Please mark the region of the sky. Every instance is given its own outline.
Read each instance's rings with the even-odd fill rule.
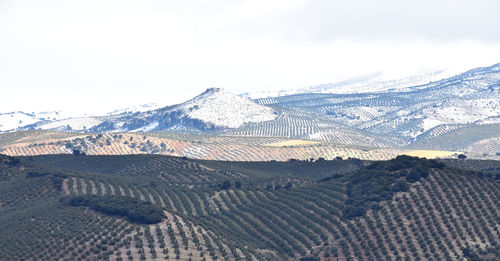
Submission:
[[[364,75],[380,72],[395,78],[445,69],[456,72],[461,72],[472,68],[500,63],[500,20],[497,13],[500,8],[500,0],[352,0],[348,1],[324,0],[135,0],[0,0],[0,112],[58,110],[95,114],[136,104],[153,103],[168,105],[182,102],[210,87],[219,87],[236,94],[253,91],[294,89],[346,80]]]

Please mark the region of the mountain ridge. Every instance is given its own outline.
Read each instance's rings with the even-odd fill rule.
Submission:
[[[476,126],[487,125],[496,126],[500,121],[500,63],[489,66],[472,69],[451,77],[421,85],[406,87],[397,91],[389,91],[345,94],[307,93],[251,100],[247,98],[229,93],[219,88],[210,88],[192,99],[179,104],[139,111],[121,111],[117,114],[66,119],[53,121],[47,120],[22,127],[21,129],[43,129],[48,130],[97,133],[110,132],[178,132],[183,133],[246,136],[282,137],[298,139],[309,139],[331,143],[387,147],[403,147],[421,143],[425,140],[440,140],[436,138],[458,128],[465,130]],[[487,128],[491,133],[482,136],[492,143],[500,134],[495,128]],[[466,136],[456,136],[460,139],[471,139]],[[454,133],[475,133],[462,131]]]

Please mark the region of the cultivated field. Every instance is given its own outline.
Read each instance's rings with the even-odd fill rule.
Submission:
[[[284,141],[278,142],[267,144],[266,144],[263,146],[276,147],[297,146],[310,145],[314,145],[319,144],[322,142],[307,140],[288,140]]]
[[[195,159],[235,161],[267,161],[271,160],[286,161],[290,159],[315,159],[356,158],[364,160],[387,160],[403,154],[432,158],[451,158],[456,157],[455,152],[442,152],[426,150],[417,150],[360,146],[307,140],[291,139],[279,137],[261,137],[177,134],[163,133],[117,133],[95,134],[62,133],[56,132],[29,131],[18,133],[9,133],[0,135],[0,153],[13,156],[29,156],[53,154],[71,154],[75,149],[90,155],[116,155],[139,154],[152,154],[178,156],[183,156]],[[484,158],[482,153],[467,153],[468,158]],[[490,155],[486,158],[498,157]]]
[[[0,260],[31,259],[108,260],[221,260],[297,260],[301,257],[318,258],[314,260],[460,260],[479,247],[485,252],[500,245],[500,189],[498,181],[500,165],[497,161],[443,160],[450,168],[438,162],[403,157],[387,162],[370,163],[357,160],[269,162],[231,162],[194,160],[156,155],[101,156],[47,155],[20,159],[2,157],[0,172],[0,228],[4,237],[0,241]],[[95,195],[102,198],[117,196],[137,199],[161,208],[166,217],[154,224],[138,224],[119,216],[112,216],[84,207],[66,206],[62,198]],[[481,172],[460,169],[468,166]]]
[[[403,154],[405,155],[430,159],[441,158],[448,158],[456,155],[462,153],[462,152],[445,151],[431,150],[414,150],[416,151],[411,151]]]

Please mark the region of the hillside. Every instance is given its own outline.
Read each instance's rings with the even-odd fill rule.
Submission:
[[[28,126],[42,122],[49,122],[59,120],[69,116],[67,115],[64,116],[61,112],[41,112],[37,113],[33,112],[25,112],[20,111],[16,112],[12,112],[0,113],[0,132],[9,132],[24,128]]]
[[[500,63],[487,67],[477,68],[451,77],[433,81],[433,74],[388,82],[375,81],[373,77],[363,77],[357,80],[310,89],[300,93],[252,100],[230,93],[218,88],[210,88],[192,99],[180,104],[159,108],[152,106],[130,111],[124,110],[103,116],[77,117],[62,119],[25,118],[22,113],[0,115],[1,131],[40,130],[92,133],[137,132],[149,133],[154,132],[209,135],[274,137],[317,141],[336,144],[383,148],[424,149],[467,152],[479,154],[487,158],[495,158],[498,152],[498,140],[500,136]],[[345,92],[354,87],[357,91]],[[450,138],[461,142],[449,142]]]
[[[152,106],[150,110],[117,111],[113,114],[102,116],[85,117],[64,119],[50,122],[40,122],[24,127],[24,129],[37,129],[61,131],[94,132],[122,132],[126,131],[137,132],[167,131],[192,132],[211,132],[227,128],[236,128],[241,126],[246,123],[255,122],[260,122],[272,120],[277,117],[272,108],[257,104],[250,100],[227,92],[219,88],[209,88],[204,92],[190,100],[181,104],[158,108]]]
[[[177,156],[183,156],[195,159],[240,161],[268,161],[272,160],[285,161],[292,158],[303,160],[313,158],[335,159],[336,157],[349,158],[355,158],[367,160],[384,160],[393,158],[398,155],[411,153],[418,150],[412,149],[382,148],[357,144],[349,145],[334,143],[276,137],[241,136],[205,135],[175,134],[171,133],[138,133],[90,134],[62,132],[29,131],[0,134],[0,152],[12,156],[29,156],[51,154],[70,154],[75,150],[91,155],[153,154]],[[467,156],[471,158],[489,158],[480,153],[468,153]],[[446,157],[455,157],[461,152],[450,152]]]
[[[356,131],[366,137],[373,137],[377,141],[391,147],[398,147],[411,146],[432,138],[441,136],[456,129],[483,126],[490,129],[477,137],[473,131],[459,137],[469,144],[481,137],[485,139],[498,138],[500,131],[498,127],[500,111],[500,63],[489,67],[479,68],[452,77],[422,85],[413,86],[403,90],[353,94],[336,94],[308,93],[293,95],[258,99],[257,103],[272,107],[279,111],[296,111],[304,115],[312,115],[327,119],[320,122],[330,122]],[[329,134],[337,132],[332,124],[324,124],[323,128],[305,128],[305,124],[301,126],[297,124],[293,127],[307,129],[300,135],[323,141]],[[440,142],[436,145],[446,150],[467,150],[468,144],[459,148],[448,142]]]
[[[427,83],[449,77],[452,71],[440,70],[423,74],[418,74],[407,77],[400,77],[388,76],[381,72],[370,74],[355,78],[343,81],[307,87],[306,88],[275,91],[251,91],[245,94],[246,95],[254,99],[268,98],[292,95],[297,94],[316,93],[339,94],[370,93],[389,91],[403,91],[410,87],[427,84]]]
[[[330,161],[250,162],[232,162],[206,161],[156,155],[102,156],[47,155],[19,158],[0,156],[0,228],[3,236],[0,240],[0,260],[33,259],[97,259],[124,260],[159,259],[202,260],[297,260],[301,257],[316,257],[322,260],[333,260],[347,258],[358,260],[455,260],[474,255],[485,255],[483,249],[488,249],[490,258],[500,241],[500,205],[499,162],[466,160],[437,162],[408,157],[374,163],[355,160]],[[136,208],[151,211],[160,207],[164,215],[152,224],[128,220]],[[108,207],[98,204],[86,195],[92,195]],[[135,198],[125,205],[120,198]],[[82,207],[69,202],[86,202]]]

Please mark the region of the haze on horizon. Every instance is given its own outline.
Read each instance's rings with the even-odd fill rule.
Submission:
[[[56,110],[93,113],[105,112],[135,104],[152,103],[167,105],[182,102],[210,87],[220,87],[236,94],[249,91],[295,89],[313,85],[335,82],[381,71],[394,78],[446,69],[456,72],[500,62],[500,21],[497,16],[500,2],[492,0],[463,1],[406,1],[388,0],[374,1],[364,0],[342,1],[316,0],[239,0],[230,2],[221,0],[129,1],[107,0],[69,1],[0,0],[0,112]]]

